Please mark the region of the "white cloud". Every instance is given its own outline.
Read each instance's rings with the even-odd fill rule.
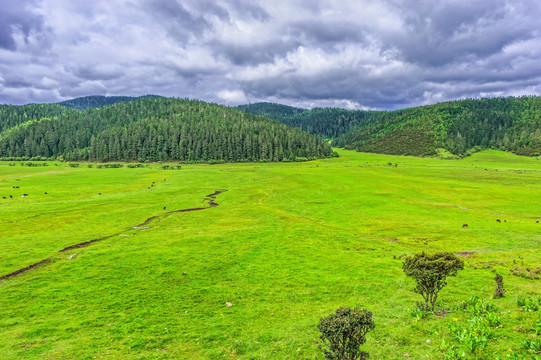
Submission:
[[[217,93],[219,98],[225,101],[226,105],[235,105],[244,104],[248,101],[243,91],[237,90],[222,90]]]

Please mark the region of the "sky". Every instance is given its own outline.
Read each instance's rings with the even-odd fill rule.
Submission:
[[[501,96],[541,95],[541,1],[535,0],[271,0],[0,0],[0,104],[21,104],[37,102],[55,102],[87,95],[117,95],[136,96],[151,94],[208,101],[231,106],[262,101],[279,103],[307,108],[332,106],[350,109],[396,109],[458,99]]]

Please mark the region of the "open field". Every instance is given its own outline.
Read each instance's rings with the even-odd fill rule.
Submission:
[[[541,281],[510,275],[510,268],[540,268],[541,262],[541,182],[541,160],[494,151],[480,152],[462,160],[427,159],[340,151],[340,158],[298,163],[260,163],[183,166],[182,170],[160,170],[157,164],[147,168],[98,169],[51,163],[46,167],[11,166],[0,161],[0,276],[49,258],[48,264],[0,282],[0,359],[210,359],[229,358],[252,359],[323,359],[318,349],[318,320],[341,306],[362,306],[373,312],[376,326],[364,347],[374,359],[403,359],[406,352],[412,359],[442,359],[440,339],[453,343],[447,326],[455,318],[466,322],[466,315],[458,311],[419,320],[407,314],[421,297],[412,292],[413,282],[402,273],[400,255],[436,251],[468,252],[466,266],[441,293],[441,307],[450,309],[473,295],[489,301],[494,290],[494,270],[503,275],[507,292],[504,298],[491,301],[501,308],[499,338],[490,340],[485,352],[490,360],[520,350],[520,342],[533,335],[529,331],[517,331],[531,325],[540,312],[517,312],[516,298],[541,298]],[[208,207],[206,196],[222,189],[227,191],[215,196],[217,206],[198,211],[170,213],[174,210]],[[85,247],[58,252],[68,246],[114,235]],[[154,216],[147,229],[131,229]]]

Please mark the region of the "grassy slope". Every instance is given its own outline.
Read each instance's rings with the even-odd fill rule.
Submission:
[[[537,199],[541,198],[541,167],[538,160],[495,151],[481,152],[459,161],[378,155],[341,151],[342,158],[290,164],[254,164],[190,165],[177,172],[152,169],[72,169],[61,165],[42,168],[12,167],[0,162],[0,195],[19,195],[0,203],[0,275],[53,255],[58,261],[0,284],[0,358],[87,359],[97,358],[138,359],[198,358],[301,359],[321,358],[317,349],[317,321],[340,306],[362,305],[373,311],[377,327],[366,345],[372,357],[386,359],[402,358],[405,351],[413,358],[439,359],[438,339],[448,337],[447,324],[451,317],[433,317],[418,322],[404,313],[421,298],[411,292],[412,283],[401,273],[401,261],[392,257],[423,250],[476,251],[467,261],[468,267],[442,291],[441,298],[450,305],[471,296],[492,297],[494,274],[482,263],[500,261],[495,267],[502,274],[509,293],[496,304],[513,312],[516,295],[540,296],[539,282],[508,275],[519,255],[528,266],[540,265],[541,224],[534,224],[541,212]],[[221,206],[198,212],[174,214],[131,237],[117,237],[60,255],[54,252],[68,245],[119,232],[167,209],[198,207],[205,195],[222,188],[230,190],[216,197]],[[514,312],[504,316],[504,325],[510,329],[506,339],[491,342],[491,349],[500,354],[520,343],[524,336],[514,331],[519,323]],[[398,163],[398,168],[386,166],[388,162]],[[155,180],[155,190],[146,189]],[[31,195],[22,199],[19,192]]]

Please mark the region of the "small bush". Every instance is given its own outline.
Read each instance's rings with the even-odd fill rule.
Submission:
[[[446,252],[435,253],[431,255],[423,253],[404,258],[403,269],[406,275],[415,279],[416,285],[414,291],[422,296],[425,301],[424,310],[434,310],[434,306],[437,300],[439,291],[447,284],[446,279],[447,276],[456,276],[457,271],[464,268],[464,261],[452,253]]]
[[[427,317],[434,312],[430,311],[428,311],[423,309],[422,306],[419,306],[413,310],[411,310],[407,311],[408,315],[414,318],[418,321]]]
[[[78,163],[69,163],[68,166],[74,168],[76,168],[80,166],[80,164]]]
[[[510,270],[511,274],[528,279],[532,279],[533,280],[537,279],[541,279],[541,268],[532,269],[528,268],[515,267]]]
[[[106,163],[104,164],[98,164],[97,163],[96,168],[121,168],[125,165],[118,163]]]
[[[503,278],[501,275],[497,274],[496,275],[494,279],[496,283],[496,288],[493,297],[494,299],[498,298],[503,297],[506,290],[505,289],[503,283]]]
[[[535,312],[538,311],[541,306],[541,298],[538,298],[537,301],[533,299],[518,297],[516,301],[517,305],[517,306],[521,307],[523,311],[531,312]]]
[[[366,342],[366,334],[376,327],[372,319],[372,313],[364,309],[356,308],[340,307],[335,313],[320,319],[318,328],[321,332],[320,338],[324,345],[319,347],[323,352],[326,360],[361,360],[368,359],[369,355],[367,352],[361,350],[359,346]]]
[[[107,163],[109,164],[104,164],[104,167],[107,168],[121,168],[125,165],[118,163]]]

